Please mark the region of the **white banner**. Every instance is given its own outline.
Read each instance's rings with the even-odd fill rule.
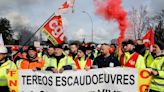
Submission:
[[[58,74],[50,72],[40,71],[32,72],[34,71],[27,70],[23,71],[19,71],[19,92],[138,92],[137,87],[138,89],[138,71],[137,69],[117,68],[105,68],[101,69],[94,69],[87,71],[65,71],[64,73]]]

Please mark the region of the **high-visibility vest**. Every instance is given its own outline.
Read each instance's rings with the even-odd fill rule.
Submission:
[[[16,65],[18,69],[21,69],[21,66],[20,65],[23,60],[24,59],[21,59],[16,61]]]
[[[150,89],[155,90],[160,92],[164,92],[164,55],[162,56],[156,57],[151,65],[151,68],[158,71],[158,75],[152,77],[150,85]]]
[[[65,55],[65,57],[61,59],[60,60],[58,64],[57,69],[60,69],[64,67],[62,66],[71,65],[73,69],[74,67],[75,69],[75,64],[72,58],[72,57]]]
[[[150,67],[154,59],[150,52],[147,50],[146,49],[144,56],[145,64],[147,68],[151,68]]]
[[[46,56],[47,55],[45,55],[41,52],[40,52],[36,55],[40,58],[38,59],[45,60]]]
[[[22,59],[22,61],[20,61],[20,69],[29,69],[42,68],[44,67],[44,60],[40,60],[39,57],[36,57],[34,61],[33,59],[33,62],[31,62],[27,59]]]
[[[51,67],[49,66],[56,68],[57,68],[57,61],[55,57],[50,57],[46,56],[45,59],[45,63],[43,69],[44,71],[47,67]]]
[[[122,56],[121,54],[120,60],[121,66],[125,67],[138,68],[147,68],[145,66],[145,62],[143,57],[137,53],[136,52],[132,54],[131,54],[128,52],[124,53]]]
[[[91,68],[90,67],[92,66],[92,60],[88,58],[86,60],[82,58],[81,59],[81,60],[78,59],[74,60],[76,65],[77,69],[83,69],[87,67]]]
[[[44,71],[47,67],[51,67],[50,66],[55,68],[59,70],[60,69],[64,67],[62,66],[70,65],[74,68],[75,68],[75,64],[71,56],[65,55],[64,57],[60,59],[59,63],[57,65],[57,60],[54,56],[53,58],[46,57],[45,62],[45,64],[43,69]]]
[[[0,66],[0,86],[7,86],[8,85],[7,78],[7,71],[8,69],[11,70],[9,69],[13,70],[17,69],[16,66],[12,61],[8,60]]]
[[[122,66],[135,68],[135,66],[137,59],[139,55],[139,54],[135,52],[135,54],[134,52],[126,63],[124,61],[124,56],[125,54],[122,55],[120,61],[120,62]]]

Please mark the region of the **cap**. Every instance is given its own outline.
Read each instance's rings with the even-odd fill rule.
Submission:
[[[28,52],[30,50],[37,51],[35,47],[33,46],[29,46],[27,50]]]
[[[134,44],[133,40],[129,39],[128,41],[127,39],[127,44],[131,44],[134,45]]]
[[[82,46],[81,46],[77,49],[80,50],[84,53],[86,53],[86,47]]]
[[[56,45],[55,44],[55,48],[58,48],[63,49],[62,45],[60,44]]]
[[[128,45],[126,44],[130,44],[134,45],[134,44],[133,40],[129,39],[130,40],[123,41],[122,44],[124,46]]]

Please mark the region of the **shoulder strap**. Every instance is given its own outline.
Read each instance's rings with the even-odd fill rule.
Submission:
[[[10,64],[10,68],[8,69],[12,69],[12,64],[14,64],[10,61],[9,60]]]
[[[121,55],[120,58],[120,62],[121,66],[124,66],[124,59],[125,53]]]
[[[19,70],[20,66],[20,65],[23,60],[24,59],[21,59],[16,61],[16,65]]]
[[[66,59],[66,61],[65,65],[68,65],[68,55],[65,55]]]
[[[52,66],[52,58],[49,58],[50,61],[49,65]]]
[[[146,68],[148,68],[147,64],[149,55],[151,54],[149,52],[146,56],[146,58],[144,58],[145,62]]]
[[[137,61],[139,54],[135,52],[129,59],[126,63],[125,66],[135,68],[136,61]]]
[[[81,69],[80,64],[79,66],[79,61],[80,60],[76,59],[74,60],[76,65],[77,69]]]
[[[92,63],[91,59],[87,58],[86,63],[85,67],[86,66],[87,66],[91,67],[92,65]]]

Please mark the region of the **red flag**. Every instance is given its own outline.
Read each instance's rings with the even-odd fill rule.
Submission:
[[[69,12],[73,12],[73,8],[75,0],[69,0],[65,1],[58,9],[57,14],[58,15],[64,14]]]
[[[13,51],[17,51],[19,48],[19,46],[17,45],[12,45],[11,50]]]
[[[143,41],[146,47],[150,49],[151,52],[152,50],[152,48],[154,44],[154,32],[152,28],[150,28],[148,32],[147,32],[143,38]]]
[[[43,30],[42,31],[47,35],[49,40],[55,45],[56,44],[61,44],[64,40],[64,33],[62,25],[62,20],[61,16],[54,16],[50,18],[47,23],[43,26]]]

